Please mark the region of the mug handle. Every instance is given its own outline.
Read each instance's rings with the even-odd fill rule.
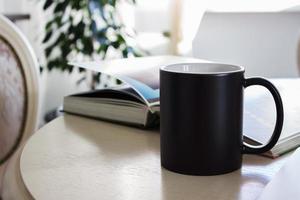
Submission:
[[[283,124],[284,116],[283,106],[281,97],[278,91],[274,85],[269,81],[265,79],[257,77],[253,77],[255,78],[249,78],[244,80],[244,86],[245,88],[249,86],[255,85],[259,85],[264,87],[268,89],[272,95],[275,102],[276,110],[276,115],[277,113],[275,128],[271,137],[269,141],[265,145],[257,146],[251,145],[244,142],[243,143],[242,153],[247,154],[258,154],[263,153],[270,150],[277,142],[280,136]]]

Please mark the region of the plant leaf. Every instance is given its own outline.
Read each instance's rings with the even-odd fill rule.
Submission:
[[[65,58],[69,55],[68,54],[73,50],[70,48],[70,44],[67,42],[63,42],[60,49],[61,49],[62,53],[62,57]]]
[[[57,14],[54,19],[54,20],[58,27],[60,27],[62,24],[62,16]]]
[[[59,67],[60,63],[59,59],[57,58],[53,60],[50,60],[47,65],[47,69],[50,71],[54,68],[55,68]]]
[[[61,2],[56,5],[54,9],[54,13],[61,12],[63,12],[65,10],[69,3],[69,0],[65,0]]]
[[[92,38],[85,37],[83,38],[82,39],[83,47],[82,52],[85,54],[90,55],[92,54],[94,50]]]
[[[52,5],[53,1],[54,0],[46,0],[44,5],[43,8],[45,11],[47,9]]]
[[[45,50],[45,56],[48,58],[50,55],[53,49],[53,47],[47,47]]]
[[[77,0],[71,0],[70,3],[70,4],[72,8],[73,9],[78,10],[83,9],[81,6],[81,2],[83,1]]]
[[[42,42],[45,43],[51,38],[53,32],[51,31],[47,32],[47,33],[44,38]]]
[[[48,32],[50,29],[53,23],[52,19],[51,21],[48,21],[45,27],[46,32]]]

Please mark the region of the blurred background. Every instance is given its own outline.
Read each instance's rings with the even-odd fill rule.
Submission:
[[[125,57],[170,54],[188,56],[192,56],[192,41],[205,11],[254,11],[258,12],[283,10],[288,8],[297,10],[300,1],[292,0],[254,0],[250,1],[242,0],[229,0],[225,1],[217,0],[127,0],[67,0],[63,1],[55,0],[0,0],[0,12],[10,18],[21,30],[27,37],[34,49],[40,63],[41,91],[40,126],[52,119],[62,103],[63,96],[82,91],[95,87],[95,81],[98,88],[117,83],[111,77],[95,75],[80,71],[67,65],[67,61],[81,61],[111,59]]]

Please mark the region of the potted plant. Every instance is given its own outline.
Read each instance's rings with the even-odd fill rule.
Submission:
[[[109,53],[113,53],[116,57],[142,56],[145,52],[140,49],[134,42],[135,32],[124,25],[118,12],[118,7],[121,1],[117,0],[45,0],[43,10],[51,12],[51,16],[45,26],[45,35],[43,42],[45,45],[46,67],[50,72],[53,68],[72,73],[74,67],[67,64],[69,60],[87,61],[88,60],[105,60]],[[93,89],[98,81],[99,82],[101,74],[97,73],[92,75],[90,86]],[[135,4],[135,0],[127,0],[128,3]],[[80,69],[82,73],[85,70]],[[87,77],[84,77],[80,80],[83,80]]]

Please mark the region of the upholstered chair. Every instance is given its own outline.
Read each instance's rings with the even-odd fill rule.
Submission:
[[[38,72],[38,67],[37,60],[27,40],[14,24],[4,17],[0,15],[0,195],[3,200],[8,199],[30,199],[30,195],[26,193],[26,190],[22,182],[19,170],[19,159],[22,145],[35,130],[37,126],[38,106],[38,93],[39,89]]]

